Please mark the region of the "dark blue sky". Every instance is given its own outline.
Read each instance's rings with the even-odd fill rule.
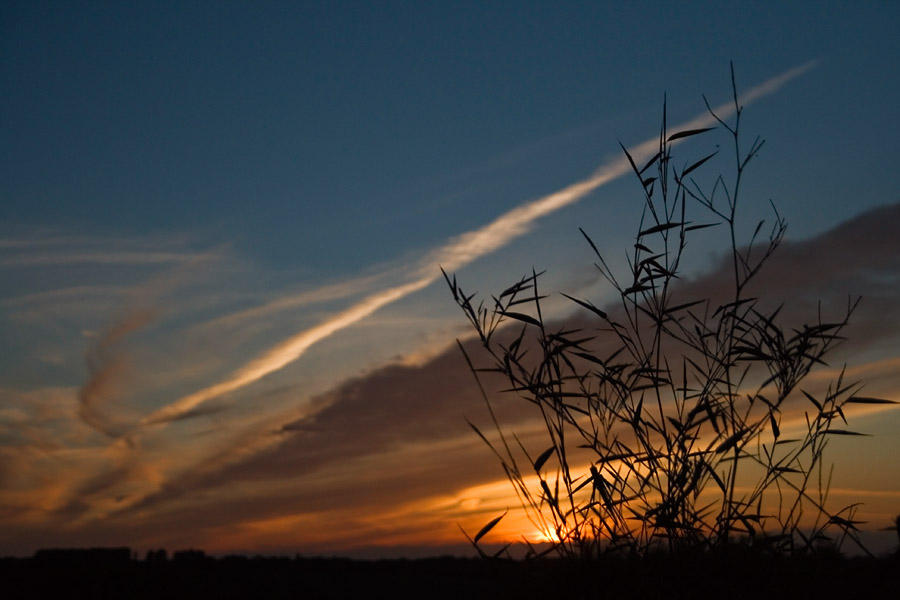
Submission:
[[[615,138],[636,142],[653,132],[663,92],[669,92],[674,114],[687,117],[701,109],[699,93],[726,96],[728,60],[735,60],[740,81],[749,85],[814,58],[821,65],[785,93],[750,111],[770,140],[785,190],[818,198],[803,205],[876,204],[896,196],[898,178],[891,159],[897,149],[897,5],[813,2],[754,9],[745,3],[625,3],[451,3],[425,7],[418,3],[91,3],[8,3],[2,14],[2,221],[8,226],[72,228],[93,234],[180,231],[208,240],[226,238],[259,261],[284,266],[299,258],[318,274],[357,269],[458,233],[525,199],[586,174],[603,155],[616,151]]]

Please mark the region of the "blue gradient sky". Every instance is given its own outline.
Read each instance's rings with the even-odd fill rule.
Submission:
[[[732,59],[743,91],[815,60],[815,66],[747,107],[745,129],[768,139],[746,188],[760,207],[771,197],[789,222],[788,238],[801,244],[871,209],[900,201],[897,58],[900,9],[894,3],[795,3],[757,7],[742,3],[433,3],[78,3],[8,2],[0,10],[0,331],[6,351],[0,359],[1,519],[9,525],[0,552],[23,552],[52,543],[53,520],[73,516],[72,543],[194,544],[222,548],[330,548],[446,542],[442,527],[395,535],[388,525],[358,538],[272,538],[271,530],[314,514],[285,490],[327,479],[322,473],[249,484],[240,493],[251,510],[226,512],[191,539],[176,525],[204,506],[208,491],[156,504],[147,500],[188,474],[218,477],[225,468],[211,458],[235,450],[266,457],[258,432],[316,415],[351,378],[375,377],[391,364],[423,369],[466,329],[441,282],[429,284],[327,336],[296,359],[198,405],[205,413],[143,434],[136,449],[125,449],[119,436],[169,404],[233,378],[298,334],[415,278],[445,244],[523,204],[590,177],[597,167],[619,158],[618,140],[633,146],[657,133],[663,95],[667,93],[670,122],[683,122],[703,113],[702,93],[715,105],[729,98],[728,62]],[[547,268],[550,288],[599,293],[577,226],[583,226],[613,253],[627,243],[640,212],[633,182],[624,176],[603,185],[580,201],[534,222],[530,232],[460,268],[460,278],[485,291],[500,290],[530,267]],[[857,350],[872,364],[896,358],[892,336]],[[712,265],[718,248],[700,248],[689,267],[698,273]],[[104,523],[127,517],[135,526],[118,539]],[[79,414],[86,389],[97,395],[96,415]],[[430,481],[410,503],[449,492]],[[113,518],[122,502],[144,512]],[[455,415],[453,436],[466,434],[462,415]],[[374,494],[371,506],[397,505]]]

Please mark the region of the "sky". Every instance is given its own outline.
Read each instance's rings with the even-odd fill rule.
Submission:
[[[741,127],[767,141],[744,181],[747,223],[767,214],[770,198],[788,223],[786,241],[765,279],[766,296],[794,303],[796,323],[822,307],[840,312],[850,294],[864,297],[830,369],[845,363],[873,395],[897,400],[900,330],[900,196],[897,59],[900,53],[897,4],[820,2],[751,6],[746,3],[344,3],[58,3],[4,2],[0,17],[0,381],[0,554],[26,555],[46,546],[202,547],[212,551],[382,556],[467,551],[457,523],[470,531],[516,502],[502,472],[465,420],[486,423],[485,410],[455,340],[472,345],[471,333],[440,274],[441,265],[474,292],[498,293],[533,268],[543,270],[549,318],[573,318],[573,305],[555,291],[581,295],[602,306],[612,299],[577,228],[584,228],[605,254],[623,262],[640,218],[641,196],[618,143],[644,157],[659,131],[664,96],[669,124],[711,125],[702,96],[727,115],[732,60],[745,107]],[[900,513],[900,413],[860,411],[853,426],[874,436],[833,445],[835,498],[857,501],[874,531]],[[722,239],[710,234],[685,262],[686,289],[707,290],[721,278]],[[720,128],[683,145],[685,164],[728,142]],[[527,521],[509,518],[493,536],[530,535]],[[522,432],[533,431],[533,416],[510,408],[510,417]]]

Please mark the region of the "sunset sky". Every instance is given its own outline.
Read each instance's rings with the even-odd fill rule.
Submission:
[[[577,227],[585,229],[610,258],[623,262],[640,218],[641,197],[618,143],[640,151],[658,133],[664,93],[670,125],[709,126],[701,94],[717,107],[730,99],[729,60],[734,62],[748,136],[767,139],[745,182],[746,222],[766,213],[770,197],[788,222],[787,240],[765,276],[764,294],[788,302],[788,326],[815,317],[816,301],[838,315],[851,294],[864,299],[821,381],[844,364],[870,395],[900,401],[900,168],[899,6],[895,3],[779,3],[756,9],[745,2],[675,3],[536,2],[52,3],[31,0],[0,6],[0,555],[24,555],[46,546],[128,545],[138,549],[201,547],[208,551],[393,556],[467,550],[457,522],[471,531],[516,502],[500,468],[464,420],[486,424],[485,409],[454,340],[470,343],[470,332],[439,273],[441,265],[473,291],[496,294],[533,268],[543,270],[549,317],[563,320],[574,311],[560,291],[604,304],[612,298]],[[851,414],[852,428],[875,435],[833,445],[835,502],[866,502],[860,513],[874,531],[900,515],[900,409]],[[710,234],[690,249],[684,286],[701,291],[720,280],[721,238]],[[720,130],[683,145],[685,163],[729,142]],[[512,516],[494,533],[498,538],[537,534]],[[527,413],[514,413],[514,431],[535,430]]]

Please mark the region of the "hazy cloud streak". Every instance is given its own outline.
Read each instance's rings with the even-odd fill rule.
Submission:
[[[415,280],[371,295],[350,308],[316,326],[298,333],[272,348],[237,370],[224,380],[183,397],[143,419],[145,425],[170,421],[208,400],[244,387],[284,367],[298,358],[313,344],[365,318],[379,309],[426,287],[438,279],[440,265],[452,272],[501,248],[529,231],[537,220],[577,202],[596,189],[628,173],[631,169],[627,158],[621,157],[601,165],[591,177],[572,184],[560,190],[512,209],[481,228],[462,234],[429,254],[414,270],[417,276]],[[741,94],[742,102],[747,103],[775,92],[786,83],[816,66],[813,61],[787,71]],[[631,156],[638,161],[647,161],[658,149],[658,137],[653,137],[630,149]],[[673,131],[706,127],[717,124],[715,119],[707,112],[675,127]],[[726,103],[713,109],[724,119],[734,113],[734,103]]]
[[[197,255],[169,252],[135,252],[109,251],[111,252],[43,254],[33,255],[28,254],[5,258],[0,261],[0,266],[5,267],[62,266],[77,264],[139,265],[152,265],[164,263],[185,263],[197,259]]]

